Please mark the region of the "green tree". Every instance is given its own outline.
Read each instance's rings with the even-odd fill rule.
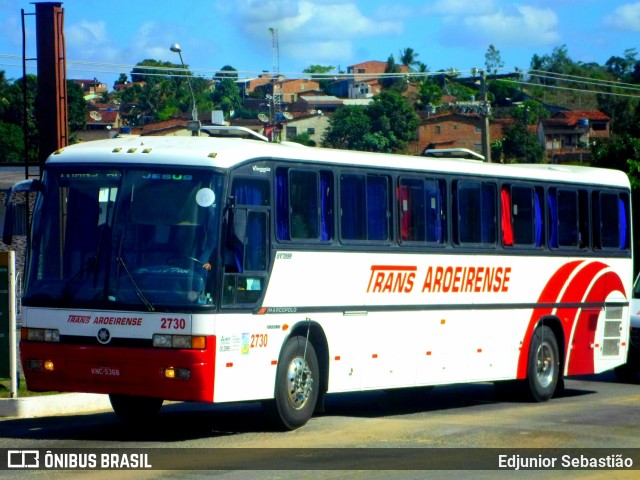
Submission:
[[[304,69],[302,73],[310,74],[311,79],[318,82],[320,90],[326,93],[328,93],[329,86],[333,79],[328,78],[327,75],[335,70],[335,67],[331,65],[327,66],[315,65],[311,65]]]
[[[502,150],[504,155],[505,161],[509,162],[528,163],[541,163],[544,158],[544,148],[540,143],[536,135],[528,131],[527,126],[517,122],[507,128],[502,143]]]
[[[380,79],[380,83],[383,89],[394,89],[401,92],[407,90],[407,82],[405,78],[399,75],[401,71],[400,65],[397,64],[393,55],[389,55],[384,73],[387,74]]]
[[[242,101],[240,94],[240,90],[238,86],[232,78],[225,78],[216,83],[215,89],[211,94],[211,99],[215,107],[223,111],[227,119],[230,116],[231,112],[241,107]]]
[[[235,81],[238,80],[238,74],[237,69],[229,65],[224,65],[220,71],[216,72],[215,78],[216,80],[227,79],[231,79]]]
[[[9,83],[6,79],[4,71],[0,71],[0,119],[5,110],[9,105],[9,100],[5,97],[5,93],[9,87]]]
[[[126,74],[121,72],[118,78],[114,83],[114,90],[117,85],[127,84],[128,82],[128,78]]]
[[[329,120],[329,127],[323,139],[324,146],[344,149],[383,152],[399,152],[405,149],[409,141],[414,140],[419,119],[412,104],[403,97],[400,92],[392,89],[382,92],[373,98],[373,102],[368,107],[346,106],[338,109]]]
[[[549,117],[549,111],[537,100],[530,99],[525,101],[521,104],[516,106],[512,109],[512,116],[516,121],[518,123],[525,126],[536,125],[543,119]]]
[[[328,147],[351,150],[364,150],[363,137],[371,131],[371,121],[365,110],[365,107],[348,105],[337,109],[329,119],[329,127],[325,133],[323,139],[323,145]]]
[[[86,117],[87,109],[82,88],[75,82],[68,80],[67,83],[67,102],[68,114],[69,130],[72,132],[85,129],[86,124]]]
[[[413,71],[413,67],[418,64],[417,58],[419,54],[415,52],[413,48],[408,47],[400,51],[399,55],[399,59],[402,65],[406,66],[411,71]]]
[[[496,75],[498,71],[504,67],[504,62],[502,61],[500,51],[492,44],[490,44],[486,53],[485,54],[485,65],[489,74]]]
[[[528,163],[539,163],[543,161],[544,157],[544,147],[540,142],[536,134],[529,131],[529,125],[535,124],[542,118],[549,115],[545,108],[538,102],[530,100],[512,111],[512,116],[515,121],[513,125],[509,126],[505,131],[504,137],[502,141],[502,151],[505,161],[509,162]]]
[[[551,55],[545,55],[541,57],[536,54],[534,54],[529,67],[534,70],[549,72],[559,74],[571,74],[578,73],[577,70],[576,65],[571,59],[568,54],[567,45],[563,45],[554,49]],[[534,77],[534,80],[546,85],[553,85],[557,84],[557,80],[552,78],[546,78]]]
[[[301,144],[306,146],[315,147],[317,143],[313,140],[312,140],[308,132],[303,132],[291,138],[287,138],[288,141]]]
[[[640,139],[627,134],[623,134],[607,139],[599,139],[592,142],[591,151],[592,156],[591,165],[596,167],[616,169],[629,173],[633,187],[640,190]]]
[[[29,74],[24,78],[19,79],[7,87],[4,93],[7,103],[4,111],[1,116],[5,123],[9,123],[18,127],[22,133],[24,125],[26,125],[27,157],[27,161],[37,163],[38,159],[39,143],[39,135],[36,122],[35,101],[37,93],[37,76]],[[24,144],[24,134],[21,135],[20,144],[15,146],[16,151],[23,152]],[[26,84],[26,123],[25,120],[24,94]],[[20,161],[25,161],[22,157]]]
[[[418,89],[418,97],[417,104],[423,107],[430,105],[440,105],[442,102],[443,89],[435,82],[434,82],[432,77],[428,77],[420,82]]]
[[[203,78],[192,76],[192,71],[186,70],[180,65],[150,59],[146,59],[135,66],[131,72],[131,78],[133,82],[144,82],[144,86],[139,89],[133,87],[123,90],[120,95],[121,102],[126,98],[128,103],[135,106],[137,111],[136,118],[138,122],[142,122],[167,119],[180,112],[190,113],[192,110],[194,97],[198,111],[210,110],[213,105],[209,94],[210,82]]]
[[[623,97],[612,95],[597,95],[598,109],[610,117],[612,120],[610,128],[613,134],[629,134],[640,137],[640,101],[636,98]]]
[[[419,124],[419,119],[412,104],[402,96],[400,92],[394,89],[382,91],[382,92],[374,97],[372,102],[367,108],[367,114],[370,119],[372,127],[372,132],[378,132],[384,136],[388,141],[388,143],[380,142],[374,142],[379,148],[374,151],[398,152],[405,149],[408,143],[416,138],[416,131]],[[373,150],[373,148],[368,148],[368,150]]]
[[[24,161],[24,139],[22,129],[20,126],[10,123],[0,121],[0,161],[5,162],[20,163]]]

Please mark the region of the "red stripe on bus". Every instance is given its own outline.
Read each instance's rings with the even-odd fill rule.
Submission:
[[[594,365],[593,353],[590,346],[594,341],[597,324],[599,309],[582,310],[576,307],[570,308],[559,308],[556,313],[562,324],[564,330],[566,359],[570,366],[580,364],[585,373],[593,373]],[[608,266],[601,262],[593,262],[584,266],[575,276],[565,291],[561,303],[581,303],[586,301],[589,289],[593,289],[592,283],[595,277]],[[605,301],[606,295],[599,300]],[[572,374],[569,367],[568,374]],[[573,338],[570,337],[573,331]],[[571,347],[568,341],[572,342]]]
[[[572,261],[561,266],[551,277],[543,289],[538,299],[537,303],[555,303],[558,299],[560,293],[565,285],[568,278],[582,261]],[[553,308],[547,307],[540,307],[533,310],[521,347],[517,370],[517,378],[522,379],[526,378],[528,355],[531,338],[534,329],[539,319],[544,316],[551,314]]]
[[[568,373],[570,375],[590,374],[595,372],[594,362],[597,351],[591,346],[595,344],[595,340],[597,321],[601,311],[597,310],[583,311],[580,315],[578,322],[575,329],[571,354],[569,358]],[[623,284],[618,275],[614,272],[606,272],[596,280],[586,297],[586,302],[604,302],[608,295],[615,291],[619,291],[626,296]]]

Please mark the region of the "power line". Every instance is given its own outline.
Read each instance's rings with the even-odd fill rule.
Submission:
[[[503,67],[495,72],[518,73],[522,79],[509,80],[519,85],[592,94],[598,94],[631,98],[640,98],[640,85],[628,83],[533,69],[520,71],[514,68]],[[229,75],[219,75],[221,69],[206,68],[196,69],[192,68],[153,66],[73,60],[67,60],[67,70],[74,72],[87,72],[93,74],[131,74],[152,77],[186,77],[213,80],[229,79]],[[466,70],[451,69],[432,72],[366,73],[316,73],[294,72],[278,72],[285,78],[300,78],[336,80],[362,80],[387,78],[426,79],[432,77],[441,77],[458,78],[466,74],[470,78],[477,78],[478,69],[473,68]],[[0,54],[0,66],[22,68],[22,57],[17,55]],[[238,80],[247,80],[270,74],[262,70],[233,71]],[[593,88],[578,88],[557,84],[553,85],[531,82],[530,79],[551,80],[555,82],[588,86]],[[2,58],[9,62],[1,62]],[[36,68],[27,66],[30,70]]]

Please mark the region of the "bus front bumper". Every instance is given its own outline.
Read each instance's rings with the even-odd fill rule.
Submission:
[[[27,341],[20,341],[21,359],[28,389],[34,391],[50,391],[119,394],[161,398],[167,400],[213,402],[213,394],[215,358],[215,336],[206,338],[207,348],[202,350],[116,347],[87,346]]]

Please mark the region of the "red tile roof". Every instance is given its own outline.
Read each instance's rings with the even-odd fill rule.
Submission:
[[[569,111],[565,111],[559,112],[551,118],[559,120],[564,120],[566,125],[573,126],[577,124],[580,119],[587,119],[593,121],[611,121],[610,117],[601,112],[597,110],[573,110]]]

